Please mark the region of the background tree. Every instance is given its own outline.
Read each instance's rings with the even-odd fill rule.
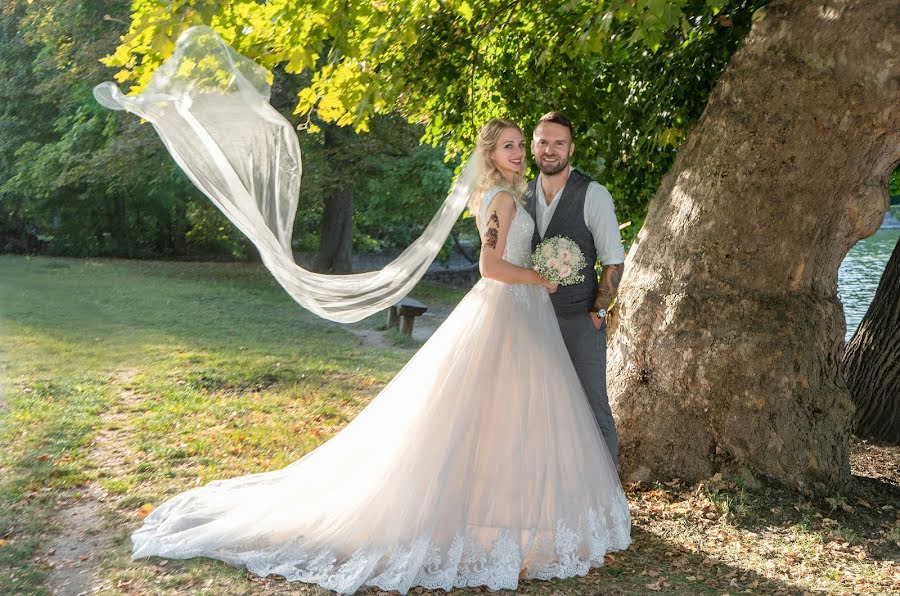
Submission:
[[[210,24],[235,48],[267,67],[291,73],[308,73],[309,83],[297,92],[296,112],[313,123],[330,122],[365,132],[375,114],[399,112],[411,121],[424,124],[423,141],[446,146],[450,155],[470,149],[480,124],[494,115],[510,116],[528,126],[550,107],[565,110],[577,125],[577,164],[609,187],[617,202],[620,219],[635,223],[625,233],[632,238],[642,221],[648,202],[691,124],[699,117],[711,87],[750,24],[751,13],[762,1],[687,1],[619,0],[575,3],[515,2],[495,0],[407,1],[388,4],[278,0],[263,3],[235,0],[224,2],[135,2],[131,28],[107,63],[120,69],[115,78],[138,90],[172,49],[173,40],[190,25]]]
[[[19,24],[25,13],[25,3],[15,3],[0,7],[0,64],[0,232],[3,236],[3,244],[7,250],[29,251],[38,248],[41,242],[34,227],[28,221],[30,206],[20,196],[3,190],[2,182],[12,177],[17,170],[16,150],[28,142],[44,142],[52,139],[51,119],[54,112],[53,104],[36,91],[37,85],[31,66],[38,52],[36,48],[28,45],[19,31]]]
[[[0,218],[30,232],[51,254],[141,256],[183,253],[185,200],[191,196],[199,197],[168,157],[149,127],[98,107],[91,94],[92,82],[105,75],[98,59],[110,51],[125,22],[103,17],[110,12],[127,18],[128,2],[109,2],[102,5],[64,0],[15,2],[2,6],[2,51],[16,59],[4,60],[0,68],[5,85],[0,99],[6,133],[0,139],[5,159],[2,166]]]
[[[111,75],[98,59],[112,51],[127,26],[130,2],[83,3],[71,0],[18,0],[0,5],[0,250],[78,256],[160,257],[214,255],[243,258],[254,253],[251,246],[226,218],[203,197],[173,163],[150,125],[97,106],[90,88]],[[431,215],[412,221],[446,195],[453,164],[443,164],[443,151],[417,145],[422,127],[388,115],[373,119],[371,135],[344,130],[334,133],[340,142],[326,151],[322,135],[301,135],[302,152],[307,167],[296,224],[295,249],[315,252],[334,234],[321,230],[323,207],[339,188],[358,196],[356,212],[345,210],[348,225],[355,216],[358,232],[351,238],[357,250],[376,250],[401,243]],[[273,104],[298,125],[304,120],[293,113],[298,90],[309,83],[310,73],[288,74],[281,71],[275,81]],[[364,178],[340,164],[352,157],[366,169]],[[351,236],[346,234],[344,255],[349,255]],[[381,194],[367,207],[375,190]],[[423,210],[408,208],[421,203]],[[391,125],[377,126],[382,119]]]
[[[900,444],[900,279],[900,243],[897,244],[888,262],[871,305],[845,350],[841,362],[841,369],[853,402],[856,408],[854,418],[854,432],[859,436],[893,444]]]
[[[699,115],[710,87],[749,24],[753,3],[682,2],[683,12],[658,13],[659,3],[607,3],[608,40],[624,40],[645,30],[637,25],[665,15],[679,27],[665,36],[652,37],[636,51],[623,42],[587,44],[570,25],[589,24],[592,3],[555,13],[532,2],[515,7],[498,2],[434,4],[412,13],[397,10],[372,17],[366,5],[342,13],[345,3],[250,3],[142,2],[134,4],[132,28],[109,62],[128,66],[118,78],[143,79],[171,47],[175,35],[190,23],[213,22],[227,36],[241,35],[249,52],[276,71],[273,103],[299,126],[307,122],[313,130],[327,123],[357,124],[358,133],[343,135],[348,150],[365,143],[370,150],[351,177],[341,173],[342,144],[325,152],[324,135],[301,135],[305,175],[294,238],[297,251],[318,251],[322,242],[341,235],[321,230],[325,206],[333,196],[354,196],[354,227],[327,217],[336,230],[352,228],[355,250],[376,250],[404,244],[431,216],[413,205],[429,208],[446,193],[448,174],[440,163],[445,140],[467,147],[479,119],[503,109],[528,123],[550,105],[567,109],[579,125],[578,165],[603,181],[615,193],[620,219],[635,222],[625,233],[633,236],[643,218],[646,205],[690,123]],[[248,246],[236,229],[203,199],[167,158],[149,126],[98,109],[88,92],[91,85],[110,76],[94,61],[117,43],[129,11],[126,1],[88,5],[68,0],[15,0],[2,8],[7,26],[0,41],[6,72],[5,135],[0,138],[7,161],[0,182],[6,197],[0,204],[0,233],[8,250],[39,250],[68,255],[175,256],[190,254],[247,255]],[[347,91],[341,80],[358,91],[360,82],[341,61],[353,47],[357,53],[386,48],[385,60],[396,62],[398,81],[428,82],[438,103],[426,110],[414,101],[418,93],[404,93],[377,106]],[[405,156],[391,139],[364,139],[368,127],[378,137],[378,112],[410,139],[429,138],[437,149],[408,144]],[[250,47],[266,31],[274,36],[286,30],[266,25],[266,13],[283,27],[292,18],[303,20],[310,51],[297,45],[297,30],[272,46]],[[418,39],[401,58],[388,44],[397,30]],[[360,34],[334,25],[374,23],[380,21]],[[454,237],[474,234],[471,222],[461,222]],[[313,109],[292,114],[295,106],[315,98]],[[393,114],[399,111],[417,124],[403,124]],[[332,35],[322,43],[312,38],[315,32]],[[459,40],[468,32],[478,36],[468,44]],[[317,25],[324,15],[334,16],[324,28]],[[368,38],[346,42],[341,33]],[[14,128],[28,132],[28,138],[15,138]],[[358,122],[338,106],[352,107]],[[479,101],[459,109],[470,95]],[[38,92],[53,82],[54,94]],[[508,67],[516,76],[495,76]],[[510,26],[520,37],[505,35]],[[343,234],[345,256],[349,234]],[[424,75],[434,72],[437,84]]]

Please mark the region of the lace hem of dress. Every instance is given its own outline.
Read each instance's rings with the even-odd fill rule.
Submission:
[[[496,529],[491,540],[479,539],[473,534],[484,534],[485,528],[473,528],[464,533],[459,531],[448,545],[440,545],[423,536],[409,544],[396,547],[389,552],[369,546],[357,549],[352,555],[339,561],[329,549],[308,555],[286,544],[274,551],[263,548],[224,552],[162,553],[163,556],[182,558],[201,556],[213,557],[237,566],[242,566],[260,576],[279,575],[290,581],[313,583],[342,594],[354,594],[359,588],[373,587],[386,591],[395,590],[405,595],[412,587],[449,590],[456,588],[485,586],[491,590],[516,589],[523,565],[526,579],[552,579],[586,575],[590,568],[602,566],[605,552],[624,550],[630,543],[630,516],[626,503],[610,512],[587,511],[574,527],[559,519],[554,529],[543,532],[531,529],[522,547],[508,529]]]

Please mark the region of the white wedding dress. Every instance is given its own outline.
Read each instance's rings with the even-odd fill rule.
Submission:
[[[275,574],[348,594],[369,586],[405,593],[414,585],[434,589],[484,585],[492,589],[516,589],[522,569],[526,578],[563,578],[586,574],[591,567],[602,566],[605,552],[626,549],[630,542],[630,514],[617,474],[566,350],[546,289],[536,285],[509,285],[482,278],[422,348],[358,417],[328,442],[284,469],[211,483],[176,496],[153,511],[133,537],[135,558],[158,556],[173,558],[212,557],[263,575]],[[519,207],[508,236],[505,260],[529,267],[534,221]],[[483,200],[482,215],[493,197],[494,191]]]

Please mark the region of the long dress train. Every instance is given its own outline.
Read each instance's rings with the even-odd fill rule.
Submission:
[[[367,585],[406,593],[412,586],[446,589],[482,585],[495,589],[516,589],[519,577],[549,579],[581,575],[602,564],[605,552],[626,549],[630,542],[630,514],[616,472],[565,347],[546,290],[539,286],[513,285],[482,279],[400,372],[348,426],[325,444],[284,469],[209,483],[176,496],[153,511],[133,536],[135,559],[154,555],[172,558],[212,557],[262,575],[275,574],[350,594]],[[508,236],[505,260],[521,266],[529,266],[533,220],[519,207]],[[495,193],[490,192],[483,202],[483,214]]]

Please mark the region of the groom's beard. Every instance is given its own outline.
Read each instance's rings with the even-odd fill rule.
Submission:
[[[537,165],[542,174],[549,176],[555,175],[565,170],[568,166],[568,159],[566,158],[553,163],[546,164],[538,160]]]

